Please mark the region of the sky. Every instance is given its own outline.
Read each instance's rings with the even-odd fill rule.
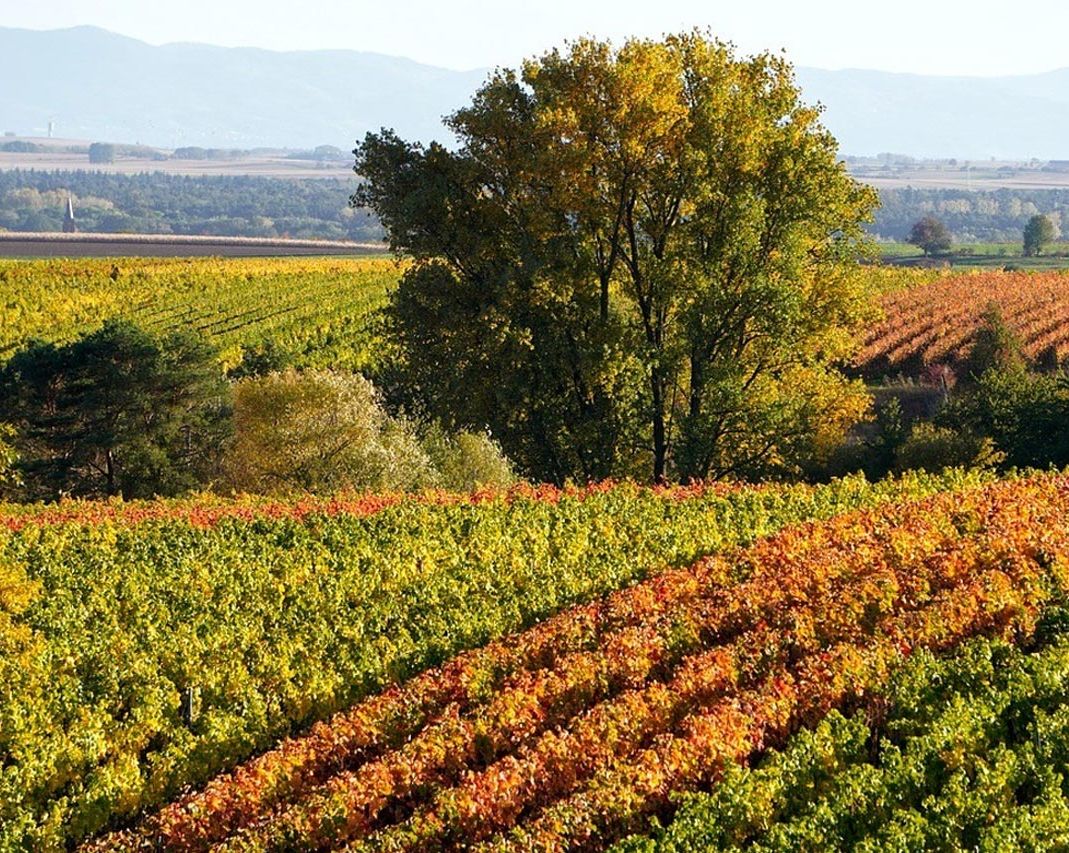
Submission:
[[[717,37],[734,42],[744,53],[784,49],[794,64],[828,69],[861,68],[928,74],[996,76],[1042,72],[1069,66],[1069,2],[1065,0],[1028,0],[1022,4],[987,0],[893,0],[865,3],[854,0],[643,0],[375,0],[313,0],[309,2],[263,0],[0,0],[0,26],[50,29],[89,24],[156,44],[181,41],[282,50],[347,49],[378,52],[459,70],[515,64],[584,33],[619,40],[629,35],[652,36],[694,27],[709,28]]]

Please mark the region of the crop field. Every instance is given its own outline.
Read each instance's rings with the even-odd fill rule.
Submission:
[[[984,312],[993,305],[998,307],[1007,325],[1021,337],[1026,355],[1038,361],[1060,362],[1069,352],[1069,272],[1000,272],[945,274],[916,285],[890,290],[881,297],[884,319],[873,326],[857,356],[855,363],[864,375],[871,377],[898,373],[915,374],[932,365],[959,366],[967,353]]]
[[[632,837],[614,848],[615,853],[706,850],[786,851],[824,849],[869,851],[953,849],[1000,850],[1063,850],[1069,835],[1069,802],[1062,782],[1069,740],[1069,637],[1062,613],[1055,613],[1041,625],[1040,635],[1024,650],[999,639],[975,638],[945,657],[919,651],[858,709],[844,716],[835,710],[811,730],[804,730],[752,768],[730,767],[714,790],[685,796],[672,824],[649,835]]]
[[[5,772],[0,798],[4,846],[47,848],[82,842],[89,850],[254,850],[603,849],[614,841],[686,850],[694,832],[769,833],[755,814],[784,817],[767,841],[770,848],[820,831],[806,812],[819,794],[831,804],[818,815],[852,832],[847,799],[863,784],[895,795],[865,805],[885,810],[869,827],[876,839],[937,832],[942,814],[902,824],[924,792],[902,784],[936,761],[946,772],[921,777],[929,792],[945,789],[979,831],[1005,833],[1029,812],[969,808],[989,791],[1022,788],[1021,807],[1038,808],[1065,840],[1051,775],[1061,767],[1066,648],[1055,636],[1069,575],[1069,479],[1054,473],[1004,480],[950,473],[870,485],[857,478],[822,486],[649,489],[611,484],[580,490],[530,490],[445,503],[412,498],[387,506],[281,515],[253,511],[191,523],[187,510],[88,522],[30,513],[4,534],[5,595],[6,749],[26,758]],[[872,764],[870,728],[901,761]],[[983,777],[954,772],[986,761],[999,772]],[[734,825],[714,815],[729,809]]]
[[[723,637],[742,635],[753,614],[739,597],[765,588],[757,561],[792,559],[827,549],[829,572],[836,539],[846,535],[862,555],[879,546],[859,537],[875,523],[885,531],[899,502],[912,538],[917,502],[937,494],[1044,496],[1060,492],[1056,479],[995,487],[987,476],[948,473],[870,484],[857,477],[821,486],[714,486],[661,489],[605,484],[574,490],[526,487],[500,494],[373,498],[285,504],[212,498],[111,505],[74,502],[53,507],[0,507],[0,751],[11,757],[0,776],[0,849],[56,849],[132,823],[131,835],[106,836],[103,847],[163,832],[174,850],[247,831],[272,813],[309,814],[308,837],[327,831],[315,815],[320,793],[363,797],[394,768],[411,767],[410,786],[368,811],[354,800],[353,825],[338,838],[359,836],[358,814],[367,814],[366,830],[431,809],[429,796],[481,762],[556,761],[552,740],[524,759],[549,726],[560,733],[576,713],[604,702],[607,726],[623,706],[634,719],[605,743],[625,757],[666,724],[665,678],[694,674],[689,703],[702,701],[696,690],[720,671],[706,618],[726,618]],[[792,613],[790,601],[751,598],[778,625]],[[886,578],[876,575],[848,586],[863,596],[884,595]],[[603,752],[583,760],[581,774],[592,773],[609,758]],[[737,550],[781,529],[785,534],[752,552]],[[484,830],[507,825],[507,815],[482,815]],[[173,800],[176,804],[139,823],[138,815]],[[262,752],[234,776],[211,778]],[[839,516],[832,526],[793,524]],[[524,801],[520,788],[499,803]],[[784,583],[782,595],[807,596]],[[941,505],[923,511],[938,520]]]
[[[243,351],[269,342],[290,355],[298,366],[330,365],[357,369],[366,365],[373,356],[374,340],[368,325],[369,314],[383,302],[387,292],[400,275],[396,262],[387,258],[159,259],[115,258],[64,260],[0,260],[0,301],[4,321],[0,330],[0,360],[5,360],[29,338],[63,342],[96,328],[109,318],[124,317],[158,333],[185,327],[205,334],[221,349],[221,357],[228,366],[240,362]]]

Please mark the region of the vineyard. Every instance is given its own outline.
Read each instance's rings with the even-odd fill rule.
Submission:
[[[960,366],[985,312],[992,305],[998,306],[1004,320],[1021,338],[1026,354],[1035,361],[1057,363],[1069,354],[1069,272],[1026,273],[983,272],[958,275],[945,275],[915,286],[895,288],[881,298],[885,318],[870,330],[855,361],[862,373],[871,378],[902,373],[915,374],[932,365]]]
[[[0,260],[0,302],[5,314],[0,334],[0,361],[9,357],[23,342],[35,338],[62,342],[99,327],[109,317],[125,317],[152,331],[165,332],[185,327],[205,334],[218,346],[227,367],[240,362],[243,351],[269,342],[290,356],[298,366],[339,366],[358,369],[368,364],[374,352],[374,334],[368,326],[368,314],[379,305],[398,276],[397,263],[387,259],[145,259],[125,258],[32,261]]]
[[[956,653],[942,658],[919,651],[892,678],[888,688],[875,691],[862,711],[845,716],[835,711],[811,730],[804,730],[754,768],[732,767],[712,792],[685,795],[672,824],[652,837],[632,837],[615,848],[615,853],[646,853],[703,849],[773,851],[829,849],[868,851],[954,849],[995,850],[1063,850],[1069,838],[1069,803],[1062,776],[1069,758],[1069,636],[1060,613],[1062,624],[1046,624],[1044,635],[1027,652],[1001,640],[982,638],[970,640]]]
[[[793,743],[790,736],[807,725],[844,750],[859,738],[856,731],[828,714],[877,708],[892,674],[905,689],[928,684],[915,669],[943,665],[925,652],[945,652],[976,636],[1026,643],[1064,595],[1069,576],[1069,480],[1059,474],[1012,481],[945,483],[943,491],[926,494],[933,482],[901,484],[895,500],[864,499],[866,506],[786,528],[746,547],[730,547],[559,614],[520,633],[497,640],[369,698],[175,801],[132,827],[90,842],[91,850],[280,850],[579,849],[598,848],[669,815],[679,793],[740,784],[737,766],[770,749]],[[893,695],[886,702],[915,715],[921,739],[927,714],[959,709],[953,698],[934,697],[931,711]],[[1062,689],[1062,679],[1031,684],[1040,709]],[[977,727],[954,729],[961,761],[971,760],[968,749]],[[1004,712],[1013,699],[983,694],[993,713]],[[892,717],[892,731],[910,733]],[[1017,680],[1018,701],[1029,685]],[[982,721],[983,705],[970,708]],[[929,753],[941,745],[924,740]]]
[[[1024,642],[1060,598],[1069,561],[1069,481],[1057,474],[1005,481],[951,472],[872,484],[856,477],[821,486],[644,488],[622,483],[567,490],[523,487],[502,493],[335,498],[294,503],[213,498],[0,509],[0,754],[0,849],[54,849],[85,841],[93,849],[383,849],[601,847],[671,816],[679,791],[719,791],[737,764],[792,740],[797,729],[870,706],[882,684],[919,650],[945,651],[976,634]]]

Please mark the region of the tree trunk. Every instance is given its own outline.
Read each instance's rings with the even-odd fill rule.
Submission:
[[[653,479],[656,484],[662,484],[666,482],[667,445],[665,417],[664,385],[660,367],[653,367],[651,371],[651,385],[653,408],[652,419],[654,451],[654,460]]]
[[[115,483],[115,470],[113,453],[110,447],[105,453],[106,473],[106,492],[108,496],[113,496],[116,494]]]

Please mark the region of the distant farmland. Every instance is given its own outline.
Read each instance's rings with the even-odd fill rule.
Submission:
[[[101,234],[93,233],[77,234],[11,232],[0,234],[0,257],[201,257],[348,256],[382,254],[385,248],[382,244],[313,240],[171,235]]]

